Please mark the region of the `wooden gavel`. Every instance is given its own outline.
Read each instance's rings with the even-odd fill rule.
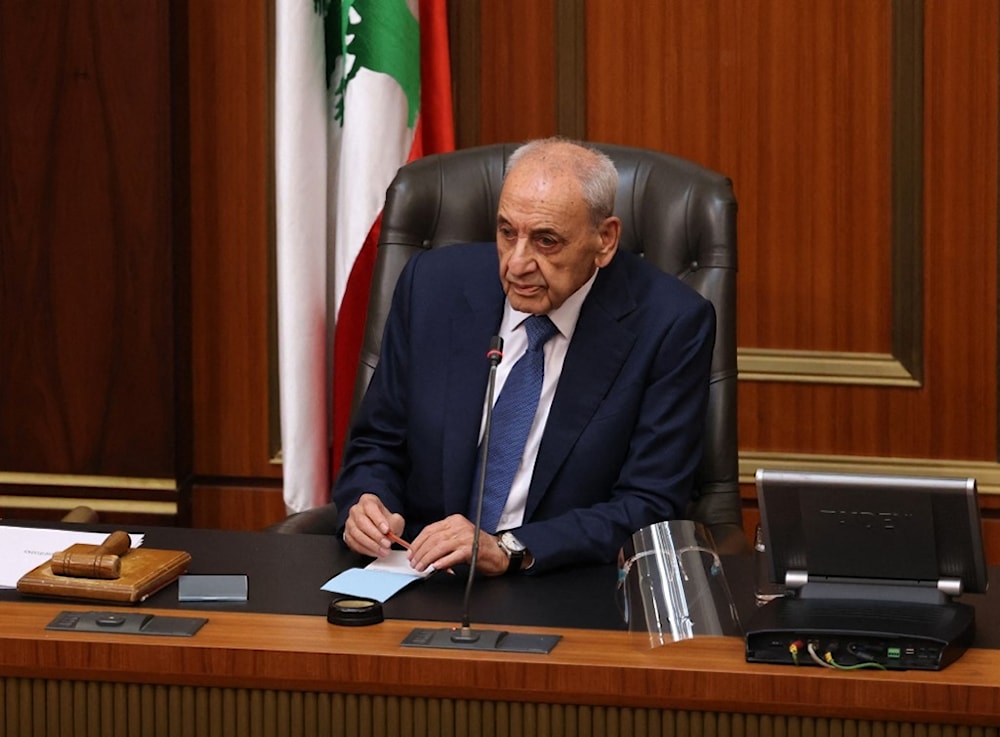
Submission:
[[[119,530],[110,534],[101,545],[75,544],[63,551],[53,554],[51,561],[52,574],[65,576],[104,579],[118,579],[121,574],[121,557],[125,555],[131,547],[131,539],[126,532]]]

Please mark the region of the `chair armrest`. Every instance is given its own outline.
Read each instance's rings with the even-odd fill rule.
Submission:
[[[721,555],[751,555],[752,547],[742,528],[738,525],[729,523],[720,523],[708,526],[717,552]]]
[[[98,522],[98,513],[90,507],[81,505],[74,508],[68,512],[62,517],[61,521],[69,523],[93,524]]]
[[[314,508],[290,515],[280,522],[267,528],[267,531],[289,534],[320,534],[331,535],[335,534],[338,523],[337,507],[333,504],[328,504],[323,506]]]

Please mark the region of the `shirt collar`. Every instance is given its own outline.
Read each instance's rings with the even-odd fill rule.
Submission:
[[[596,279],[599,269],[595,269],[594,274],[556,309],[547,314],[559,331],[560,335],[568,340],[572,339],[583,303],[591,290]],[[501,332],[510,333],[532,314],[516,310],[512,307],[509,300],[505,299],[504,313],[501,325]]]

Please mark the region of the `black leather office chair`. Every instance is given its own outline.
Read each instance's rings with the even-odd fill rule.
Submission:
[[[714,304],[718,323],[713,358],[704,454],[697,476],[697,496],[689,511],[689,517],[708,526],[721,550],[736,551],[748,546],[742,527],[738,479],[736,313],[736,235],[737,205],[729,179],[686,160],[653,151],[613,145],[593,144],[612,158],[620,173],[615,213],[622,221],[621,248],[640,254],[655,266],[682,279]],[[380,343],[395,284],[406,261],[419,251],[458,243],[495,240],[496,215],[506,159],[518,144],[497,144],[426,157],[401,168],[387,193],[354,400],[355,408],[363,395],[379,358]],[[273,529],[286,532],[332,532],[335,516],[332,506],[292,515]]]

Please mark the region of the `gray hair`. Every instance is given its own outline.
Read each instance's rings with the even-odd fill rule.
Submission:
[[[597,227],[613,214],[618,182],[618,172],[612,160],[604,153],[583,143],[559,137],[553,137],[530,141],[518,147],[509,157],[504,177],[516,166],[526,159],[547,159],[550,155],[555,166],[568,166],[578,180],[594,226]]]

